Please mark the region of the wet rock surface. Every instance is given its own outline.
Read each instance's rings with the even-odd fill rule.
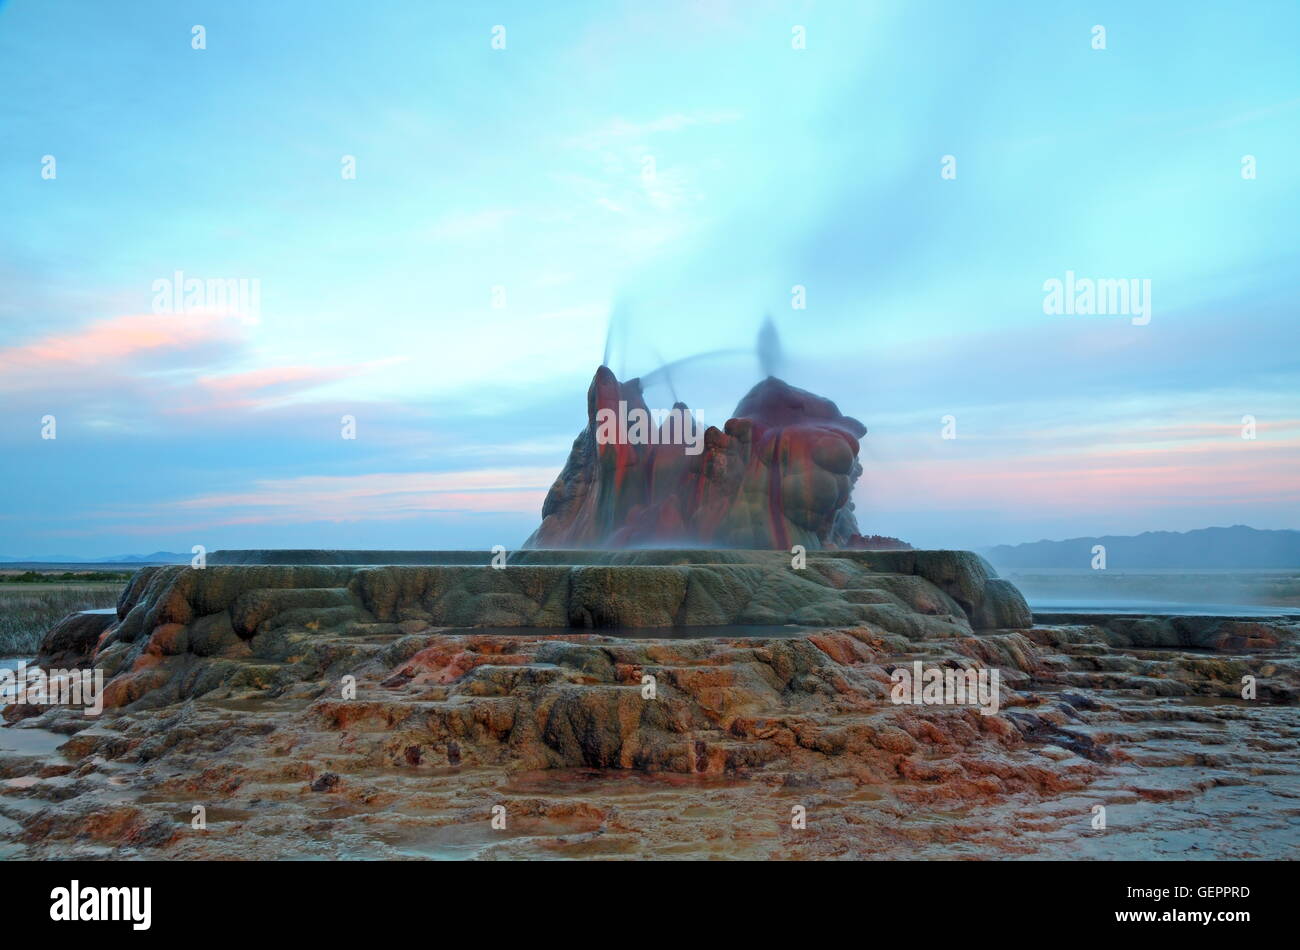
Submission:
[[[620,380],[604,365],[596,371],[587,395],[587,425],[575,439],[569,457],[544,501],[541,524],[524,546],[528,548],[614,548],[679,544],[785,550],[796,544],[807,548],[910,547],[894,539],[861,536],[850,494],[863,469],[857,457],[867,428],[858,420],[841,413],[835,403],[769,375],[744,395],[723,427],[705,427],[682,402],[655,415],[643,399],[641,379]]]
[[[1229,622],[1171,645],[1159,625],[1082,622],[1035,625],[984,564],[953,551],[820,556],[788,583],[789,561],[738,552],[627,552],[615,558],[471,568],[246,567],[145,569],[129,584],[92,660],[108,677],[105,714],[93,719],[67,708],[9,707],[0,737],[0,855],[35,857],[282,858],[286,857],[1183,858],[1291,857],[1300,841],[1300,673],[1293,622]],[[806,614],[806,626],[780,634],[632,639],[567,628],[577,604],[591,620]],[[895,704],[890,673],[919,661],[927,667],[999,671],[998,711],[986,716],[976,706]],[[449,616],[520,617],[531,611],[557,624],[483,633],[450,627]],[[991,617],[1018,621],[1005,627],[975,626]],[[1253,699],[1242,699],[1244,676],[1253,678]]]
[[[92,659],[99,640],[104,631],[118,620],[113,613],[85,611],[70,614],[53,627],[43,639],[40,650],[32,662],[44,668],[79,668],[89,663]]]

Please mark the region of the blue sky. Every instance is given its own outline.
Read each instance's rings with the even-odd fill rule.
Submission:
[[[974,546],[1068,536],[1234,524],[1300,529],[1300,424],[1295,222],[1300,216],[1300,7],[1290,2],[1178,4],[1062,3],[419,3],[95,2],[11,0],[0,9],[0,477],[0,554],[105,554],[205,547],[487,547],[524,539],[584,417],[585,391],[617,311],[611,367],[624,378],[699,352],[751,348],[765,311],[781,331],[787,380],[828,396],[869,427],[856,503],[863,528],[929,546]],[[1043,283],[1065,276],[1151,280],[1152,321],[1044,314]],[[673,374],[675,392],[719,426],[759,373],[752,356],[704,359]],[[154,313],[154,281],[185,276],[259,281],[258,312]],[[807,287],[807,310],[791,309],[793,285]],[[342,416],[356,417],[357,439],[340,438]],[[941,439],[942,416],[956,417],[957,439]],[[57,418],[57,439],[40,438],[45,414]],[[1257,439],[1240,438],[1244,415],[1256,417]],[[943,156],[956,157],[956,179],[940,177]],[[206,49],[191,48],[193,25],[205,27]],[[653,406],[673,399],[661,385],[647,392]],[[792,49],[793,27],[805,27],[806,49]],[[1254,156],[1257,178],[1242,178],[1244,155]]]

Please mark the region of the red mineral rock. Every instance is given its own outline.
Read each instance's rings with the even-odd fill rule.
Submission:
[[[859,534],[850,492],[863,469],[858,461],[859,441],[868,431],[858,420],[841,414],[835,403],[769,376],[746,393],[723,428],[710,427],[699,433],[697,421],[682,402],[656,419],[646,405],[638,378],[621,383],[607,367],[598,368],[588,392],[588,424],[574,442],[570,456],[544,502],[542,524],[526,542],[528,548],[569,548],[679,546],[788,549],[797,543],[810,550],[824,548],[907,549],[901,541]],[[653,420],[638,428],[637,418]]]

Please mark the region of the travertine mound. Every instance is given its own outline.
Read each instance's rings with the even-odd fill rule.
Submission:
[[[748,391],[724,425],[701,430],[682,402],[670,410],[687,421],[681,427],[673,420],[652,423],[639,433],[626,419],[651,417],[638,378],[620,382],[606,366],[598,368],[587,394],[587,422],[544,502],[541,525],[525,543],[526,548],[596,548],[684,544],[752,549],[879,547],[893,539],[864,539],[859,532],[850,493],[862,472],[857,453],[867,430],[858,420],[842,414],[834,402],[769,376]]]
[[[1300,729],[1294,715],[1300,673],[1293,655],[1214,655],[1113,649],[1103,628],[1078,625],[915,640],[866,625],[772,639],[745,636],[626,640],[573,631],[453,632],[405,620],[394,634],[312,628],[265,629],[243,645],[262,654],[188,659],[188,671],[94,721],[60,708],[22,722],[19,731],[54,738],[47,746],[0,756],[0,852],[31,857],[302,858],[499,857],[994,858],[1284,857],[1295,850],[1294,792],[1300,772]],[[1000,670],[999,710],[985,716],[972,707],[896,705],[890,699],[890,672],[918,661],[946,667]],[[219,661],[242,669],[198,698],[168,706],[188,677]],[[1241,677],[1260,679],[1258,700],[1239,699]],[[1107,808],[1108,831],[1092,825],[1097,805]],[[205,807],[206,829],[191,823],[195,804]],[[791,823],[796,808],[806,815],[806,828]]]
[[[462,565],[488,565],[492,557],[491,551],[455,550],[339,550],[317,549],[235,549],[212,552],[207,559],[209,565]]]
[[[42,641],[34,661],[36,665],[49,669],[72,669],[84,667],[92,661],[101,636],[107,628],[117,623],[118,617],[113,613],[85,611],[69,614],[48,631]]]
[[[985,561],[969,552],[851,552],[811,555],[797,567],[780,552],[645,550],[604,552],[521,551],[503,568],[457,564],[424,566],[262,565],[145,568],[135,574],[121,595],[115,618],[70,619],[52,630],[42,654],[73,656],[62,647],[71,628],[93,630],[78,640],[81,661],[102,670],[109,681],[107,700],[111,707],[142,702],[155,705],[253,685],[312,679],[353,654],[365,639],[441,627],[493,627],[557,629],[734,627],[796,625],[818,628],[864,625],[915,641],[967,637],[976,629],[1028,627],[1032,617],[1014,587],[999,581]],[[334,645],[322,654],[318,640],[327,634]]]
[[[1110,646],[1146,648],[1174,648],[1246,653],[1295,649],[1300,643],[1300,616],[1288,616],[1239,618],[1208,615],[1155,616],[1140,614],[1047,613],[1036,616],[1041,623],[1057,625],[1083,625],[1099,630]]]
[[[577,552],[521,552],[508,567],[296,565],[144,569],[132,579],[92,658],[109,678],[104,715],[94,719],[70,708],[9,707],[0,737],[0,856],[129,858],[673,857],[822,858],[853,857],[1280,857],[1295,851],[1294,794],[1300,771],[1300,673],[1293,625],[1217,618],[1215,629],[1166,646],[1158,628],[1104,616],[1053,625],[1033,624],[1016,591],[962,551],[812,555],[801,572],[776,552],[700,551]],[[997,671],[996,707],[895,704],[890,675],[919,663],[948,670]],[[659,623],[666,619],[704,625],[734,617],[752,625],[574,629],[566,623]],[[87,635],[65,622],[44,653],[84,648]],[[1110,831],[1092,825],[1096,805],[1106,807]],[[195,805],[205,808],[206,828],[191,823]],[[452,627],[467,616],[492,628]],[[553,625],[501,627],[528,618]]]

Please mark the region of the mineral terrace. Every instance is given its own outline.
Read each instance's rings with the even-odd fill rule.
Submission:
[[[204,568],[147,568],[134,575],[114,613],[72,615],[48,633],[38,662],[50,667],[94,666],[106,676],[106,710],[96,718],[66,707],[8,706],[0,744],[0,855],[34,857],[298,858],[509,857],[706,858],[1234,858],[1294,856],[1300,833],[1297,623],[1280,618],[1032,617],[1018,591],[973,554],[942,551],[810,551],[802,568],[777,551],[523,551],[498,568],[477,552],[226,552]],[[990,716],[969,705],[903,705],[892,702],[890,672],[919,660],[925,665],[1000,671],[999,711]]]

